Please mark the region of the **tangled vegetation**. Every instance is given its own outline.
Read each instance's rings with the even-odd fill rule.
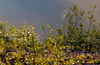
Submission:
[[[39,41],[39,40],[36,33],[35,34],[34,27],[31,25],[30,25],[27,23],[26,22],[24,26],[21,26],[17,28],[13,25],[15,24],[9,26],[6,22],[0,22],[0,64],[3,65],[38,65],[36,64],[43,65],[67,65],[78,64],[95,63],[100,63],[100,57],[98,53],[98,52],[100,48],[100,25],[96,25],[93,23],[97,21],[94,18],[94,12],[97,6],[93,5],[91,7],[93,11],[89,11],[88,14],[87,18],[88,18],[90,24],[88,29],[86,29],[82,26],[84,26],[82,22],[83,21],[82,18],[85,12],[86,11],[82,11],[82,9],[79,9],[76,4],[69,7],[69,12],[66,14],[67,18],[67,25],[66,23],[61,27],[63,28],[57,28],[56,30],[56,34],[54,31],[48,24],[45,26],[41,26],[42,31],[43,29],[44,35],[45,35],[43,40],[41,41]],[[47,35],[45,31],[46,31],[45,28],[48,28],[49,30],[50,35]]]

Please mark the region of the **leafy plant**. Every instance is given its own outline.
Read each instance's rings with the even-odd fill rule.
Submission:
[[[67,17],[67,23],[65,23],[60,29],[60,27],[55,29],[51,29],[50,25],[48,24],[45,26],[41,26],[41,28],[43,31],[44,35],[45,35],[43,40],[41,41],[40,42],[37,36],[37,35],[34,30],[34,26],[30,25],[29,24],[25,22],[25,25],[23,26],[18,27],[18,28],[13,24],[9,26],[7,23],[8,22],[1,22],[0,20],[0,64],[7,65],[38,65],[36,64],[45,65],[49,65],[47,64],[54,65],[63,65],[65,64],[70,65],[79,63],[80,64],[93,63],[93,60],[94,60],[94,63],[99,63],[99,60],[95,60],[93,59],[100,59],[99,56],[97,55],[93,56],[93,54],[91,57],[92,52],[96,52],[96,54],[99,48],[100,50],[100,25],[96,26],[93,22],[93,21],[96,22],[96,21],[94,18],[94,14],[93,14],[96,7],[97,6],[93,5],[92,6],[93,11],[89,11],[88,14],[88,18],[90,22],[88,30],[84,28],[83,20],[82,18],[85,12],[77,6],[77,4],[70,6],[68,12],[66,15]],[[85,51],[83,55],[77,54],[79,53],[77,52],[82,53],[81,51]],[[46,32],[47,28],[49,30],[49,34],[48,36]],[[96,56],[99,58],[95,58],[95,56]],[[91,54],[86,54],[89,53]]]

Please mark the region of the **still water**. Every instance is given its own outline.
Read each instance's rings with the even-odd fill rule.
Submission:
[[[33,24],[35,27],[35,31],[40,34],[41,33],[40,30],[41,32],[40,28],[41,24],[43,25],[50,24],[51,27],[54,28],[58,27],[64,23],[65,21],[64,19],[63,23],[60,18],[60,14],[62,10],[66,9],[73,4],[77,3],[79,7],[86,11],[91,10],[89,7],[93,4],[96,4],[97,6],[98,7],[96,12],[99,12],[100,10],[99,11],[100,5],[99,7],[100,0],[95,0],[97,1],[91,0],[0,0],[0,20],[3,21],[8,21],[8,24],[13,24],[14,21],[16,27],[17,26],[24,25],[23,21],[27,21],[29,24]],[[95,13],[97,19],[99,20],[100,18],[98,14],[99,13]]]

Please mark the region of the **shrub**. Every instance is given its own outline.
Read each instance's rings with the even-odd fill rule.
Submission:
[[[82,21],[82,16],[84,15],[85,11],[83,11],[77,7],[77,4],[70,6],[68,13],[66,14],[68,23],[66,23],[61,27],[63,28],[57,28],[56,31],[55,35],[54,33],[54,29],[51,29],[51,28],[48,23],[46,26],[41,26],[41,28],[43,31],[45,36],[44,37],[43,41],[39,41],[37,35],[34,30],[34,26],[30,25],[29,24],[25,22],[25,25],[17,28],[13,25],[15,24],[9,26],[8,24],[7,26],[7,22],[1,22],[0,20],[0,64],[22,65],[27,64],[25,65],[36,64],[41,64],[45,65],[49,64],[53,65],[57,64],[69,64],[69,65],[73,64],[77,62],[76,60],[79,60],[81,64],[82,63],[85,63],[81,61],[89,60],[88,59],[88,58],[84,56],[84,57],[79,56],[77,59],[77,56],[75,60],[74,55],[71,56],[67,54],[69,53],[72,54],[74,53],[70,53],[76,51],[81,52],[79,51],[83,50],[87,52],[95,52],[93,51],[97,50],[97,52],[100,47],[100,25],[96,26],[93,22],[97,22],[96,21],[93,14],[96,7],[94,4],[92,7],[93,11],[89,11],[88,14],[88,18],[90,22],[89,27],[87,30],[85,29],[83,24]],[[49,30],[50,35],[47,35],[45,31],[46,31],[45,28],[48,28]],[[93,59],[94,58],[91,56],[89,56],[93,58],[90,59]]]

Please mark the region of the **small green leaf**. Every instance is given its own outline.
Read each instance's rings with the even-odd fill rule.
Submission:
[[[93,22],[96,22],[96,20],[93,20]]]
[[[88,11],[89,16],[92,12],[93,11]]]

